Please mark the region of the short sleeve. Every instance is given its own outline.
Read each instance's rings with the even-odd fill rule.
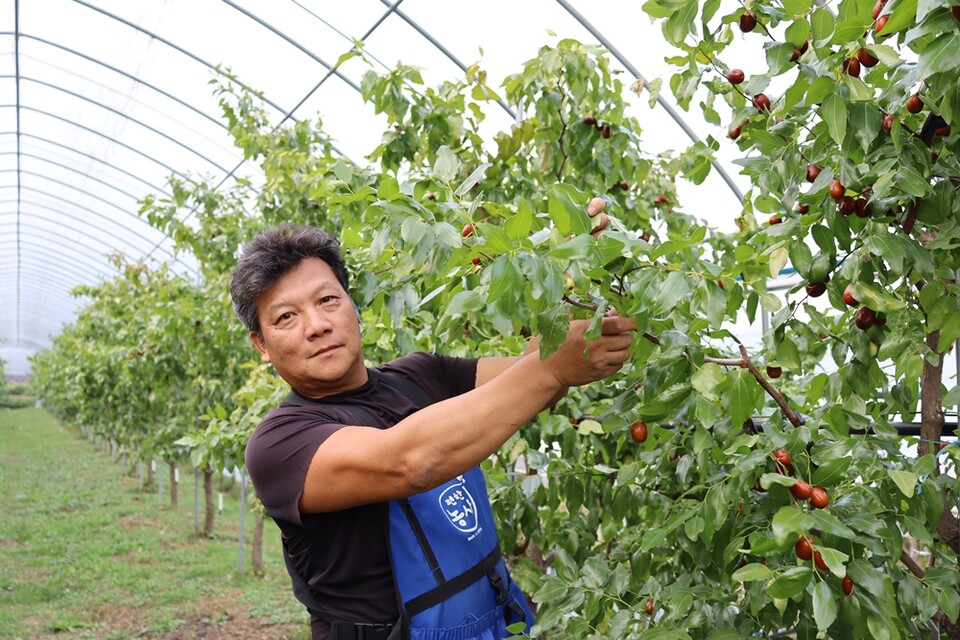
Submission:
[[[269,414],[255,430],[247,444],[245,452],[245,463],[255,490],[270,517],[276,520],[303,526],[299,506],[307,471],[319,445],[344,425],[318,419],[317,415],[307,415],[296,407],[280,407]]]

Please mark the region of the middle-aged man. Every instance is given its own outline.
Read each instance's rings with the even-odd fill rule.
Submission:
[[[285,554],[297,597],[309,607],[314,640],[372,639],[489,640],[511,636],[508,626],[519,621],[528,633],[533,621],[522,592],[511,581],[502,560],[480,464],[531,418],[563,396],[569,387],[592,383],[617,373],[628,357],[635,320],[616,316],[602,318],[600,338],[586,344],[586,321],[573,321],[563,345],[546,359],[541,359],[534,339],[522,356],[467,359],[424,353],[409,354],[369,369],[362,356],[359,317],[349,293],[347,270],[335,238],[313,227],[286,224],[263,233],[246,245],[230,285],[235,309],[260,354],[292,388],[289,397],[257,426],[246,449],[246,462],[255,490],[281,531]],[[600,200],[593,200],[587,212],[605,221]]]

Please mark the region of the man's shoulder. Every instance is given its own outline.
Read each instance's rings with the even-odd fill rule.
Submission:
[[[473,359],[455,357],[443,355],[434,352],[418,351],[397,358],[375,368],[386,373],[397,373],[403,375],[421,375],[425,373],[432,373],[443,372],[446,368],[464,365],[469,366]]]
[[[268,438],[280,429],[289,434],[291,428],[304,428],[326,422],[336,422],[339,418],[334,407],[317,404],[306,406],[289,403],[285,399],[281,404],[271,409],[255,428],[251,436],[250,440]]]

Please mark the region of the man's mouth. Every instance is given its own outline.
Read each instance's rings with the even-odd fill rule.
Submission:
[[[339,345],[331,345],[333,346],[328,346],[321,349],[316,352],[309,357],[313,358],[316,357],[321,356],[334,350],[339,348]]]

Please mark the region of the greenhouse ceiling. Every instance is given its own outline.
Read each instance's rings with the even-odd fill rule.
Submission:
[[[225,186],[238,177],[257,177],[257,166],[246,163],[229,138],[210,84],[218,67],[228,68],[243,85],[263,92],[273,110],[272,121],[320,118],[340,152],[359,164],[378,143],[383,124],[357,90],[369,63],[354,57],[338,67],[335,63],[361,41],[368,58],[385,71],[400,62],[421,67],[427,85],[461,77],[466,64],[480,63],[496,87],[542,47],[567,37],[607,47],[629,86],[636,77],[668,79],[660,33],[634,1],[548,0],[466,2],[443,0],[354,0],[347,2],[308,0],[111,0],[0,0],[0,355],[9,374],[25,375],[30,354],[46,347],[84,302],[70,293],[79,285],[95,284],[118,273],[110,256],[121,255],[130,261],[169,262],[184,273],[194,272],[189,256],[173,256],[171,241],[138,216],[139,201],[149,194],[164,195],[169,176],[205,176]],[[651,151],[683,147],[708,133],[703,122],[686,122],[664,97],[651,109],[648,95],[632,96],[639,120],[645,124]],[[721,167],[690,197],[711,211],[735,212],[741,184]],[[497,114],[502,129],[520,116],[505,103]]]

